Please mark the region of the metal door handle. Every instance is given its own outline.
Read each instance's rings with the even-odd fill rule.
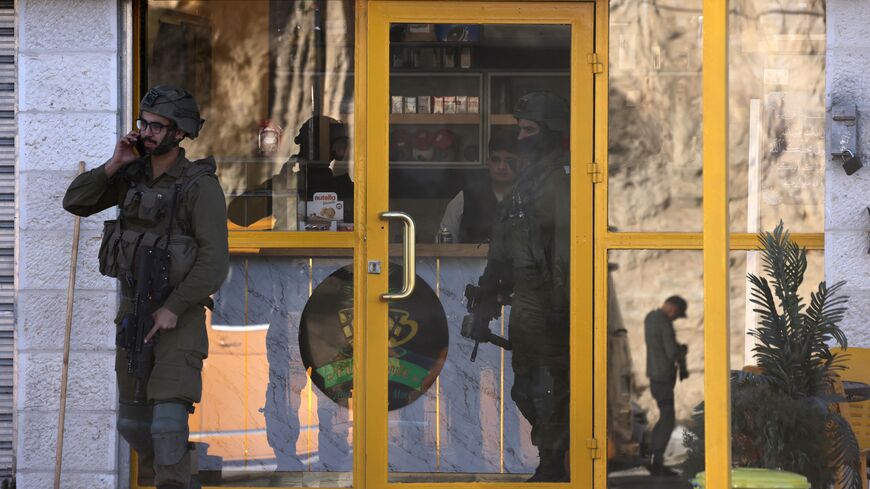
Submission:
[[[380,217],[385,220],[396,219],[400,220],[404,223],[403,232],[404,276],[403,283],[403,287],[400,292],[392,294],[386,293],[381,295],[381,300],[398,300],[407,298],[411,295],[415,287],[416,269],[415,271],[416,261],[415,255],[416,237],[415,224],[411,216],[406,213],[397,211],[381,212]]]

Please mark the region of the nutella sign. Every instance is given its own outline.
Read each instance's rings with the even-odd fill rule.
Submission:
[[[343,202],[338,200],[336,192],[318,192],[313,194],[312,201],[307,202],[307,217],[309,222],[326,221],[339,222],[343,222],[344,218],[343,207]]]

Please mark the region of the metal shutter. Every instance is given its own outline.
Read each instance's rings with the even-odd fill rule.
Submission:
[[[14,272],[15,155],[17,126],[16,121],[16,106],[15,11],[14,0],[0,0],[0,481],[5,481],[13,476],[14,461],[13,454],[13,380],[15,291]]]

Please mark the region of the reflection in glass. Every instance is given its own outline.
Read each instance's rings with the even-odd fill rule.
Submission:
[[[621,0],[610,0],[610,16],[608,146],[608,173],[609,225],[619,231],[667,231],[700,232],[702,225],[702,162],[701,113],[702,0],[692,0],[673,5]]]
[[[747,334],[758,325],[759,318],[757,313],[752,310],[758,307],[750,303],[751,291],[747,277],[748,273],[758,276],[764,276],[761,253],[756,251],[732,251],[730,255],[730,296],[731,364],[731,370],[739,370],[748,365],[757,365],[752,349],[755,344],[755,340]],[[807,251],[807,269],[804,276],[804,281],[799,289],[799,293],[808,304],[811,293],[817,291],[818,284],[825,279],[824,260],[824,251]]]
[[[692,487],[678,476],[693,468],[693,462],[703,459],[703,444],[685,443],[684,434],[701,426],[693,416],[703,399],[704,356],[703,313],[703,257],[700,251],[613,251],[609,253],[608,298],[608,438],[610,445],[608,456],[608,487],[629,488],[649,487],[653,479],[674,488]]]
[[[774,8],[767,2],[756,0],[731,0],[730,5],[729,32],[729,115],[731,230],[737,232],[755,232],[772,228],[782,219],[792,232],[822,232],[824,225],[825,109],[825,62],[826,42],[825,1],[801,2],[786,9]]]
[[[569,202],[570,27],[555,25],[478,25],[392,24],[390,30],[390,210],[409,213],[417,225],[418,284],[435,291],[436,301],[428,308],[443,311],[450,342],[443,365],[433,385],[421,384],[419,398],[396,409],[389,411],[389,480],[395,482],[569,481],[567,468],[569,376],[568,360]],[[397,372],[414,372],[417,358],[390,338],[390,390],[398,383]],[[442,327],[433,314],[411,314],[407,321],[417,321],[418,333]],[[401,226],[390,227],[392,255],[398,260]],[[509,337],[512,350],[507,352],[492,342],[492,334]],[[398,360],[414,363],[405,370],[395,368]],[[405,301],[398,301],[390,307],[402,309]],[[476,346],[473,338],[486,340]]]
[[[333,258],[245,257],[232,258],[229,277],[214,298],[215,308],[208,321],[209,355],[203,369],[203,400],[191,417],[191,440],[198,442],[200,481],[209,486],[235,486],[242,484],[295,487],[316,486],[346,487],[352,485],[352,376],[332,380],[346,395],[337,399],[333,391],[322,392],[310,379],[316,375],[318,379],[336,362],[309,364],[305,359],[316,358],[324,351],[337,351],[346,346],[342,317],[352,313],[352,278],[344,280],[350,260]],[[318,341],[299,341],[305,331],[331,331],[337,329],[341,338],[321,336]],[[352,362],[352,349],[339,359]]]
[[[207,2],[148,1],[144,29],[143,85],[174,84],[191,89],[200,104],[205,124],[198,139],[182,143],[191,159],[213,155],[217,161],[217,172],[227,197],[230,230],[351,230],[353,225],[353,102],[354,2],[350,0],[328,0],[323,2],[266,0]]]

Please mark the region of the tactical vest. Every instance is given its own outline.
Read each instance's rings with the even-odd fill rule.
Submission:
[[[105,221],[99,256],[99,270],[102,275],[120,279],[122,296],[131,297],[135,281],[134,275],[136,251],[141,246],[151,246],[168,249],[171,256],[169,275],[170,286],[176,287],[183,280],[192,267],[197,255],[197,243],[190,234],[182,204],[191,185],[200,177],[214,173],[214,162],[210,159],[185,164],[181,178],[170,187],[152,188],[143,183],[141,178],[125,179],[129,186],[120,207],[119,219]]]
[[[460,224],[460,231],[461,241],[465,243],[482,243],[489,242],[492,234],[492,226],[497,214],[496,211],[498,202],[491,188],[489,178],[485,178],[480,182],[466,184],[463,189],[463,212]]]

